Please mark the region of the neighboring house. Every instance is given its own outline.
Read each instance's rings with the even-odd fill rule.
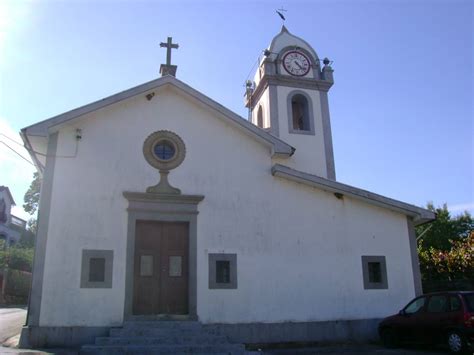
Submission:
[[[11,208],[16,205],[14,200],[8,187],[4,186],[0,186],[0,240],[4,240],[6,242],[6,246],[10,246],[18,242],[21,236],[26,230],[26,221],[11,214]]]
[[[47,338],[58,344],[70,345],[94,341],[94,337],[139,316],[143,319],[194,319],[206,324],[216,324],[234,339],[245,342],[332,340],[352,336],[362,339],[373,337],[378,319],[394,312],[421,291],[414,226],[434,219],[435,215],[428,210],[347,185],[336,181],[328,101],[328,92],[333,83],[333,71],[327,59],[322,62],[310,45],[282,28],[265,53],[253,82],[247,86],[246,102],[252,113],[251,123],[174,77],[176,69],[169,62],[160,69],[163,77],[22,129],[22,138],[43,178],[28,325],[22,336],[22,343],[40,347]]]
[[[11,214],[12,206],[16,205],[12,195],[8,187],[4,186],[0,186],[0,240],[4,241],[3,249],[6,249],[16,244],[22,236],[29,233],[26,229],[26,221]],[[5,277],[7,269],[0,268],[0,303],[4,303],[5,301],[6,284],[8,277]]]

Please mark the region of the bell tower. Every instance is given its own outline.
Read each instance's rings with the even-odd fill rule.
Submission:
[[[245,102],[251,113],[251,120],[254,124],[276,136],[295,147],[295,152],[292,158],[279,162],[292,168],[330,179],[335,181],[335,170],[328,100],[328,92],[333,84],[333,71],[327,58],[323,59],[322,68],[319,58],[313,48],[304,40],[291,34],[283,25],[281,31],[273,40],[269,47],[265,50],[254,78],[254,82],[248,83],[245,98]]]

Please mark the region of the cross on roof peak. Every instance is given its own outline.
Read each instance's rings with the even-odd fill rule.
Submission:
[[[176,43],[172,43],[172,37],[167,37],[167,42],[162,42],[160,43],[160,47],[168,48],[167,49],[166,64],[162,64],[160,68],[160,72],[162,76],[166,75],[170,75],[175,76],[176,72],[177,66],[171,64],[171,50],[174,49],[178,49],[179,45]]]

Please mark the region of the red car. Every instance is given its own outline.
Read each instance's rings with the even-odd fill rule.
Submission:
[[[414,299],[396,315],[385,318],[379,325],[379,334],[385,346],[394,347],[402,343],[417,343],[432,344],[445,343],[453,353],[463,353],[474,349],[474,291],[462,291],[456,292],[452,291],[427,294]]]

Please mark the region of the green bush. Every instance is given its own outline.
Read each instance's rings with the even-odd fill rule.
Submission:
[[[30,288],[31,282],[31,273],[29,272],[11,269],[8,269],[7,275],[7,279],[5,293],[6,295],[27,300]]]
[[[32,267],[34,252],[34,248],[22,248],[12,247],[6,250],[0,250],[0,270],[7,267],[13,269],[30,272],[32,271]]]
[[[11,269],[13,269],[31,272],[32,271],[32,267],[34,251],[33,248],[9,248],[10,255],[8,267]]]

